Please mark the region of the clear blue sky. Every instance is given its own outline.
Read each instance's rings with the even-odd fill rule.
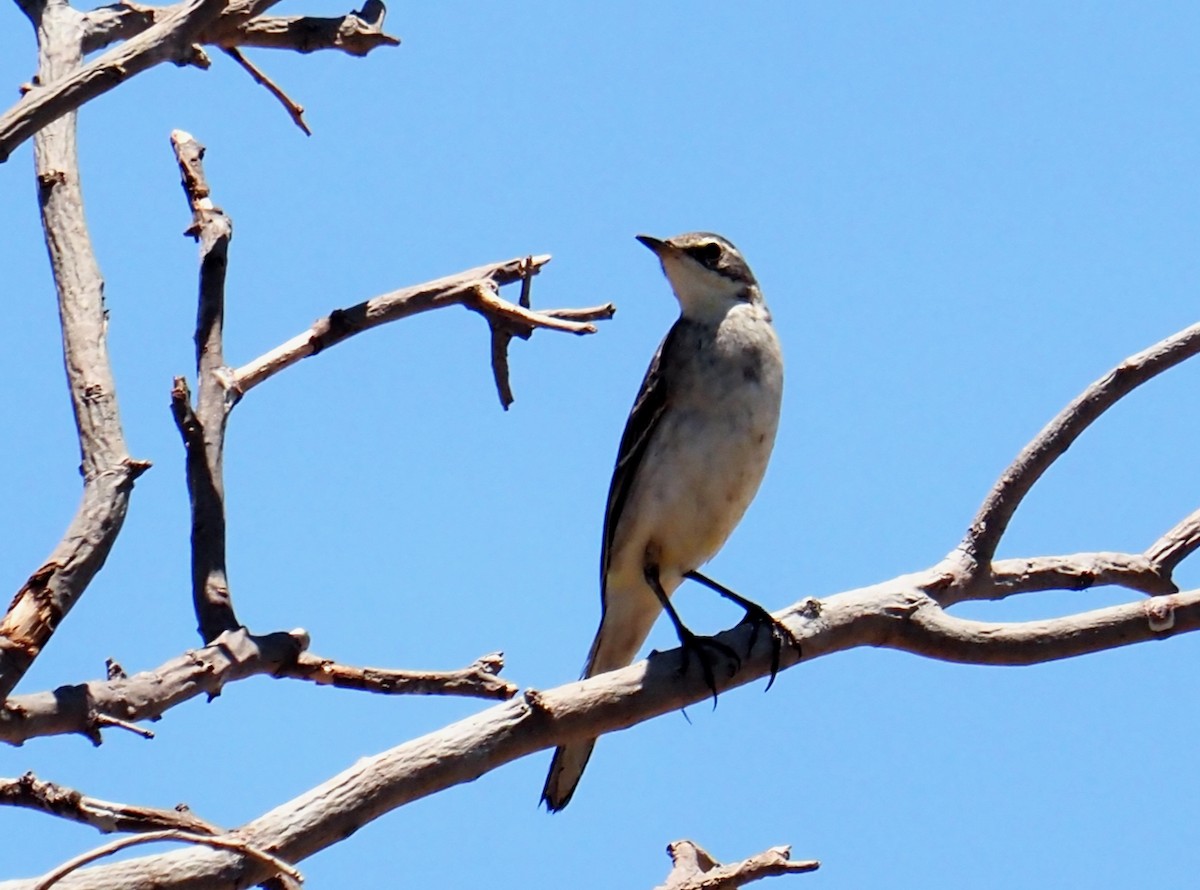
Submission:
[[[514,409],[501,412],[490,380],[485,323],[458,308],[377,330],[291,370],[245,398],[230,422],[227,471],[231,578],[240,616],[258,631],[307,627],[316,652],[354,663],[448,669],[500,648],[515,683],[542,688],[575,678],[599,618],[596,566],[604,499],[617,441],[646,362],[677,311],[654,260],[632,235],[718,230],[741,247],[763,284],[790,361],[783,422],[764,490],[710,572],[772,608],[925,568],[954,545],[996,475],[1052,414],[1111,365],[1200,316],[1200,83],[1195,75],[1200,9],[1192,4],[776,3],[400,3],[388,22],[405,44],[367,58],[250,53],[308,109],[311,139],[223,55],[209,72],[160,67],[86,107],[80,121],[87,208],[107,281],[111,343],[131,452],[152,461],[110,562],[21,687],[27,693],[100,676],[110,655],[135,672],[193,647],[182,451],[167,408],[171,376],[191,371],[196,260],[167,134],[182,127],[206,143],[213,196],[235,220],[228,293],[227,355],[235,364],[259,355],[334,307],[494,259],[547,251],[556,257],[533,289],[540,307],[617,302],[619,314],[592,339],[542,333],[513,347]],[[652,887],[667,874],[666,842],[688,836],[729,860],[781,843],[825,863],[817,875],[775,880],[779,887],[1194,887],[1200,855],[1185,833],[1200,817],[1200,776],[1189,752],[1200,729],[1192,688],[1200,636],[1032,668],[963,668],[885,651],[857,650],[789,670],[767,695],[758,686],[602,740],[571,808],[554,818],[535,807],[549,755],[531,757],[377,821],[334,849],[301,864],[311,887]],[[113,732],[100,749],[74,737],[0,750],[0,774],[35,773],[103,798],[163,806],[185,802],[204,818],[235,826],[356,761],[486,706],[469,700],[391,699],[257,679],[169,712],[152,742]],[[27,146],[0,168],[0,258],[5,296],[0,591],[15,591],[58,539],[77,501],[77,460]],[[1200,503],[1198,363],[1153,382],[1093,427],[1038,486],[1013,523],[1002,556],[1141,549]],[[34,874],[102,840],[92,831],[31,813],[0,811],[4,877]],[[1134,597],[1097,590],[973,606],[962,613],[999,619],[1055,615]],[[0,6],[0,78],[10,98],[34,70],[31,34],[13,5]],[[677,599],[693,628],[715,632],[739,616],[699,588]],[[284,13],[345,11],[329,2],[284,4]],[[673,645],[663,621],[649,645]]]

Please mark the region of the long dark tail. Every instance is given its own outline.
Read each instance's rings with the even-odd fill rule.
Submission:
[[[617,591],[609,590],[607,606],[583,672],[584,679],[629,665],[648,636],[655,619],[660,612],[660,606],[647,590],[623,596]],[[550,812],[560,811],[569,803],[591,755],[596,739],[592,738],[569,743],[556,749],[541,798]]]

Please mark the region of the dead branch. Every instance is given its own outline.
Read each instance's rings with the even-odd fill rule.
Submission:
[[[91,62],[53,75],[43,69],[18,102],[0,117],[0,164],[37,131],[128,79],[163,62],[207,68],[210,62],[200,45],[216,45],[226,50],[244,46],[286,49],[306,53],[327,48],[360,57],[379,47],[399,45],[400,41],[382,31],[386,10],[381,0],[368,0],[361,10],[338,17],[269,17],[261,15],[279,0],[183,0],[174,6],[154,7],[134,2],[120,3],[84,13],[58,7],[56,15],[68,14],[76,24],[75,40],[84,54],[103,49],[116,41],[125,41]],[[18,4],[38,27],[44,4],[30,0]]]
[[[959,663],[998,665],[1037,664],[1200,630],[1200,590],[1172,592],[1171,570],[1194,549],[1195,513],[1163,535],[1145,555],[1093,553],[1031,561],[1001,561],[981,572],[956,550],[928,570],[819,599],[805,598],[774,614],[798,640],[805,662],[861,646],[886,647]],[[621,729],[708,698],[709,688],[701,666],[676,648],[620,670],[542,692],[535,691],[355,764],[321,785],[239,828],[238,835],[295,863],[332,844],[388,811],[466,781],[535,751]],[[207,851],[188,850],[94,868],[79,876],[78,886],[94,890],[131,887],[198,888],[218,878],[233,887],[248,887],[266,878],[269,868]],[[1152,594],[1133,602],[1047,620],[1010,623],[969,620],[950,615],[942,606],[967,599],[999,598],[1023,590],[1044,589],[1057,580],[1077,590],[1089,576],[1092,584],[1105,583]],[[1112,389],[1132,390],[1131,378],[1147,379],[1175,362],[1200,334],[1197,325],[1130,359],[1072,403],[1089,422],[1117,401]],[[1066,411],[1021,453],[1033,456],[1007,470],[996,487],[1001,505],[986,508],[986,517],[1010,515],[1027,474],[1044,472],[1045,456],[1080,432],[1082,420]],[[722,692],[765,677],[773,671],[771,641],[741,625],[716,637],[744,658],[715,677]],[[794,666],[801,658],[790,646],[780,653],[780,670]],[[994,552],[993,525],[982,523],[990,538],[976,553]],[[2,890],[28,887],[27,881],[0,886]]]
[[[275,676],[299,679],[340,688],[388,694],[457,694],[506,700],[516,694],[518,686],[497,676],[503,665],[502,653],[493,653],[482,657],[470,665],[457,671],[408,671],[346,665],[303,652],[295,662],[276,672]]]
[[[224,291],[232,224],[227,215],[213,203],[202,165],[204,149],[191,135],[177,129],[170,136],[193,221],[185,233],[196,239],[200,247],[200,277],[195,338],[197,398],[193,409],[185,380],[176,377],[171,394],[172,412],[185,446],[188,489],[192,515],[191,538],[193,605],[201,638],[207,643],[240,626],[233,607],[226,569],[226,528],[223,473],[224,438],[229,414],[233,403],[221,381],[225,366],[223,349]]]
[[[76,31],[59,42],[74,44],[77,56],[74,64],[39,69],[36,86],[0,117],[0,163],[7,160],[15,148],[36,133],[92,99],[110,90],[131,77],[163,62],[206,66],[207,59],[195,49],[196,36],[221,14],[230,0],[185,0],[167,10],[155,24],[86,65],[82,65],[83,15],[63,5],[48,7],[45,12],[57,18],[69,18]],[[123,27],[132,28],[136,22],[130,18]]]
[[[1170,574],[1182,560],[1200,548],[1200,509],[1192,513],[1167,532],[1146,551],[1146,557],[1161,571]]]
[[[303,16],[297,17],[272,17],[262,16],[237,23],[222,23],[210,39],[216,45],[226,48],[240,46],[292,50],[306,53],[321,50],[337,50],[356,56],[364,56],[376,48],[400,45],[400,40],[385,33],[382,28],[386,11],[384,4],[378,0],[367,0],[362,9],[344,16],[328,18]]]
[[[596,327],[580,319],[608,319],[616,312],[612,304],[584,309],[535,312],[507,302],[498,296],[498,288],[537,274],[551,257],[544,255],[514,259],[482,266],[422,284],[390,292],[345,309],[335,309],[304,332],[224,376],[235,398],[239,398],[254,387],[302,359],[313,355],[371,328],[420,313],[453,305],[464,305],[485,316],[490,323],[513,324],[529,330],[544,327],[580,334],[594,332]]]
[[[121,427],[115,386],[107,351],[103,282],[84,219],[77,152],[74,114],[47,123],[39,120],[34,152],[41,215],[58,301],[63,337],[64,361],[79,441],[84,488],[82,500],[60,543],[17,593],[0,623],[0,703],[11,693],[102,566],[123,525],[134,480],[150,466],[129,456]],[[83,61],[76,12],[64,3],[35,12],[39,49],[39,79],[44,82],[71,80]],[[199,14],[191,11],[185,25]]]
[[[230,851],[252,860],[279,874],[283,874],[296,884],[302,883],[303,878],[300,872],[284,860],[239,838],[192,833],[178,829],[166,829],[128,837],[114,841],[76,857],[57,867],[33,884],[32,890],[47,890],[72,872],[89,863],[133,846],[168,841],[207,846],[220,850]]]
[[[774,847],[739,862],[721,865],[703,848],[689,840],[679,840],[668,845],[667,850],[673,862],[673,867],[665,883],[655,890],[737,890],[747,884],[767,877],[812,872],[820,867],[819,860],[790,861],[790,846]]]
[[[1002,475],[986,498],[958,548],[977,569],[989,565],[1012,517],[1024,497],[1042,475],[1092,423],[1119,400],[1150,379],[1200,352],[1200,324],[1195,324],[1130,357],[1093,384],[1059,413],[1022,451]]]
[[[79,733],[98,745],[102,741],[100,715],[131,723],[157,720],[170,709],[196,697],[217,698],[228,684],[254,676],[300,679],[324,685],[390,695],[410,694],[463,696],[502,700],[516,694],[516,686],[496,676],[504,665],[499,654],[484,656],[466,668],[441,672],[357,668],[305,653],[310,638],[302,629],[257,636],[241,629],[220,635],[210,646],[188,651],[151,671],[59,688],[55,690],[11,697],[0,710],[0,742],[18,745],[36,737]]]
[[[256,65],[248,60],[235,45],[234,47],[224,47],[223,51],[238,63],[251,77],[254,81],[265,88],[282,105],[298,128],[302,130],[306,135],[311,136],[312,132],[304,118],[304,107],[292,100],[289,95]]]
[[[31,772],[15,779],[0,779],[0,805],[24,807],[91,826],[103,833],[156,831],[166,829],[181,829],[192,833],[215,834],[220,832],[219,828],[195,816],[184,807],[168,810],[111,802],[89,797],[74,789],[37,779]]]

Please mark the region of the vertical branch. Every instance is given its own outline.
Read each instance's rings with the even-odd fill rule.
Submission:
[[[133,482],[150,464],[129,458],[119,418],[115,385],[107,352],[103,281],[91,244],[84,215],[77,157],[75,113],[71,112],[44,126],[36,135],[34,155],[42,222],[58,299],[66,375],[79,439],[84,487],[81,502],[60,543],[15,596],[0,625],[0,702],[8,696],[104,563],[122,527]],[[26,4],[38,35],[40,83],[49,83],[69,76],[82,65],[80,14],[61,0]]]
[[[187,479],[192,511],[192,537],[193,601],[201,636],[209,643],[221,633],[239,627],[230,596],[226,570],[226,540],[223,481],[223,448],[227,419],[233,404],[229,388],[224,385],[223,328],[225,271],[233,225],[223,211],[212,203],[202,167],[204,148],[189,134],[176,130],[170,135],[194,221],[186,232],[199,242],[201,262],[195,343],[196,349],[197,394],[195,410],[191,408],[186,384],[178,378],[172,392],[172,409],[187,452]]]

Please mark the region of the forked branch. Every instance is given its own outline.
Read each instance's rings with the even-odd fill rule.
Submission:
[[[955,662],[996,665],[1037,664],[1200,630],[1200,590],[1175,592],[1170,572],[1197,547],[1200,519],[1195,513],[1173,527],[1142,554],[1097,553],[992,562],[993,530],[1007,521],[1020,498],[1059,449],[1131,388],[1195,351],[1196,328],[1191,328],[1130,360],[1086,392],[1033,442],[998,483],[973,531],[974,553],[989,553],[985,572],[965,565],[958,550],[930,569],[869,587],[817,599],[805,597],[775,615],[799,641],[805,662],[861,646],[886,647]],[[241,827],[237,835],[297,863],[385,812],[478,776],[532,752],[626,727],[708,698],[709,688],[701,666],[677,649],[625,668],[542,692],[528,690],[525,695],[358,763],[314,789]],[[1129,603],[1046,620],[1014,623],[975,621],[950,615],[942,606],[968,599],[995,598],[1059,586],[1082,590],[1098,583],[1135,589],[1143,597]],[[228,856],[192,849],[93,869],[81,876],[89,890],[129,886],[150,875],[164,889],[217,872],[240,888],[261,881],[270,869],[243,856],[231,866]],[[716,674],[717,687],[724,691],[767,676],[773,670],[771,641],[744,625],[716,637],[744,658]],[[781,669],[791,667],[801,659],[790,646],[781,652]]]

